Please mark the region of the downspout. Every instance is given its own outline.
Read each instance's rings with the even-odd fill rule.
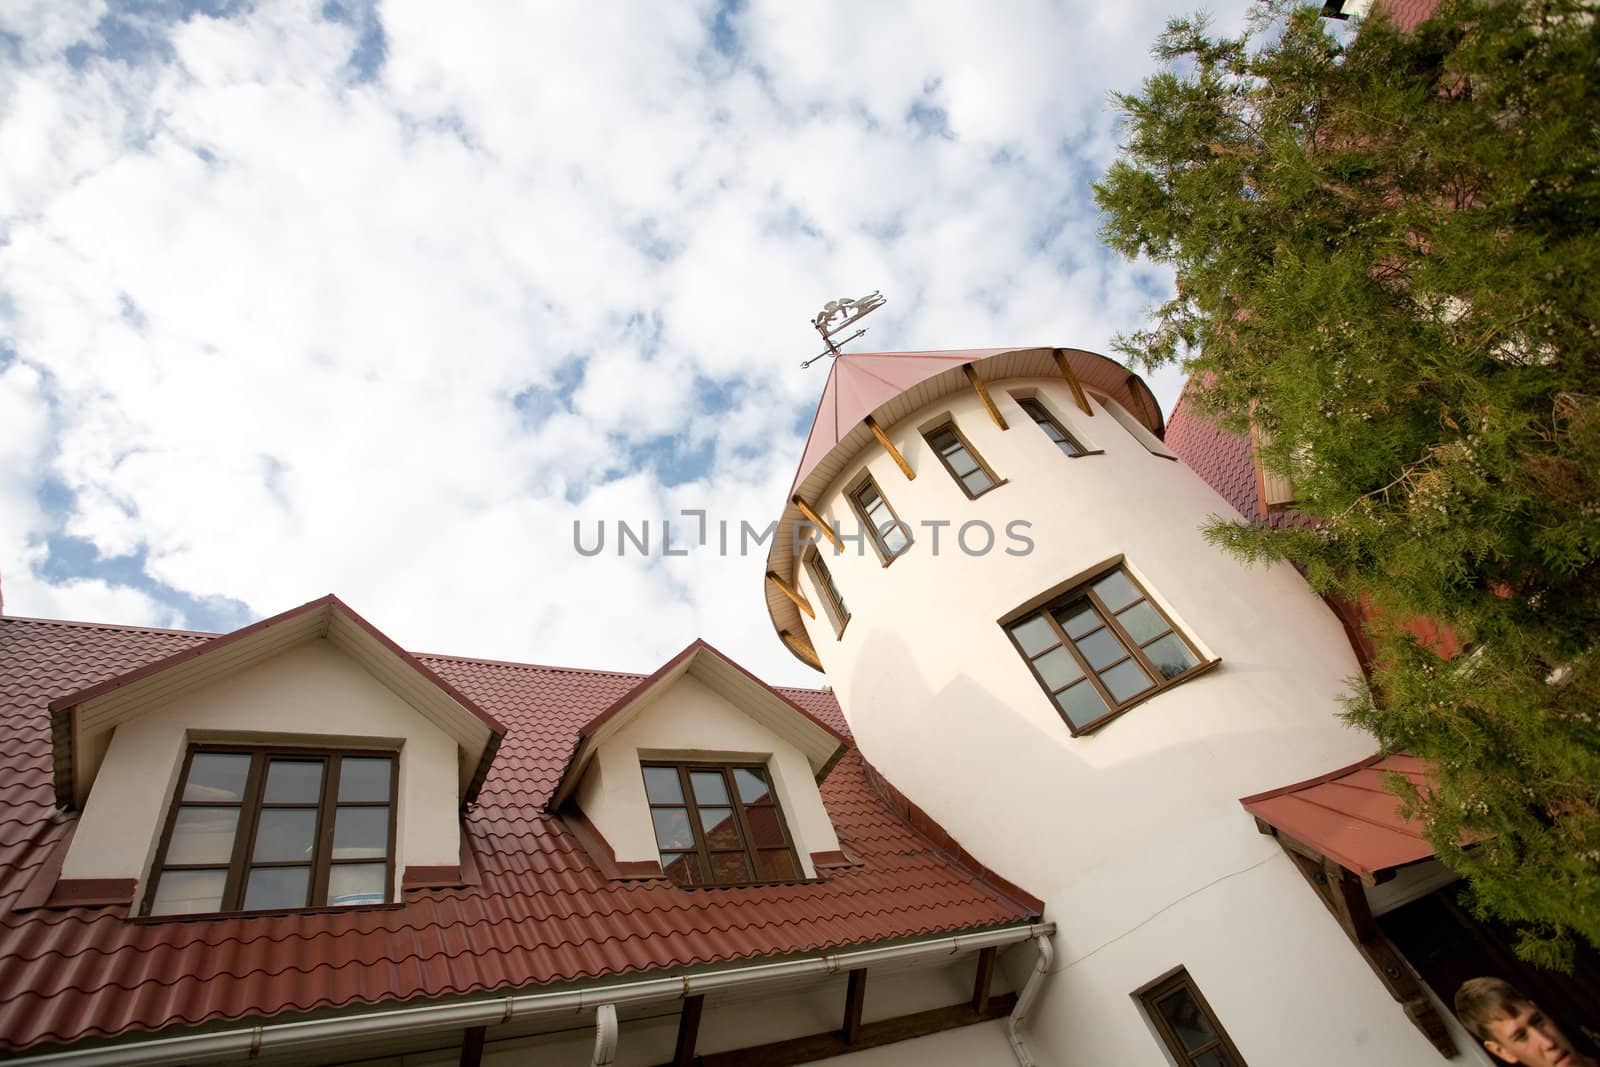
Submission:
[[[596,1033],[594,1050],[592,1060],[592,1067],[608,1067],[615,1062],[619,1040],[617,1011],[614,1004],[605,1003],[598,1006],[596,1013]]]
[[[1019,1028],[1027,1020],[1049,974],[1054,954],[1052,943],[1046,933],[1035,940],[1038,951],[1034,969],[1024,986],[1007,1021],[1007,1036],[1020,1067],[1036,1067],[1036,1063],[1023,1041]]]

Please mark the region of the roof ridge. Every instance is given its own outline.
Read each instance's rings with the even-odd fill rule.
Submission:
[[[425,660],[436,660],[528,670],[533,670],[592,675],[607,675],[638,679],[648,676],[640,672],[635,672],[545,664],[436,653],[412,652],[413,657]]]

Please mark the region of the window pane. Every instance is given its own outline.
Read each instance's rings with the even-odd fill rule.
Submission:
[[[701,825],[708,850],[729,849],[741,849],[742,845],[731,808],[717,807],[704,807],[699,810]]]
[[[695,847],[695,840],[687,810],[683,808],[654,808],[651,813],[659,849],[665,850],[678,849],[691,849]]]
[[[338,800],[342,802],[380,801],[387,802],[390,798],[390,778],[392,767],[392,760],[388,758],[368,758],[346,757],[341,760],[339,777]]]
[[[1149,645],[1143,651],[1166,679],[1173,678],[1196,666],[1198,661],[1183,642],[1173,633]]]
[[[1056,442],[1061,451],[1068,456],[1074,456],[1080,454],[1081,450],[1071,439],[1058,435]]]
[[[1158,1009],[1179,1039],[1186,1051],[1192,1051],[1214,1040],[1216,1036],[1211,1026],[1186,988],[1181,988],[1159,1002]]]
[[[388,855],[389,829],[389,807],[339,807],[336,813],[332,858],[337,859],[382,858]]]
[[[748,804],[760,801],[771,793],[763,772],[754,769],[738,768],[733,771],[734,780],[740,799]]]
[[[662,866],[667,877],[676,884],[683,886],[702,884],[704,880],[697,854],[692,852],[684,853],[675,853],[663,852],[661,856]]]
[[[1118,621],[1138,645],[1142,645],[1165,632],[1170,628],[1164,620],[1147,601],[1142,601],[1118,614]]]
[[[258,868],[251,871],[248,877],[243,908],[247,910],[255,910],[281,908],[300,908],[308,905],[309,867],[285,867],[281,868]]]
[[[795,867],[793,859],[787,849],[768,849],[758,853],[759,878],[763,880],[792,880],[802,876]]]
[[[1073,725],[1080,728],[1108,714],[1109,710],[1100,696],[1091,684],[1086,681],[1079,683],[1055,696],[1058,705]]]
[[[857,489],[856,498],[863,508],[870,513],[874,507],[881,504],[881,499],[874,486],[870,482]]]
[[[1194,1067],[1234,1067],[1234,1062],[1222,1049],[1218,1048],[1199,1055],[1193,1059]]]
[[[1129,659],[1098,676],[1117,702],[1122,703],[1151,688],[1154,684],[1136,660]]]
[[[314,849],[317,815],[315,809],[266,809],[261,812],[252,855],[253,862],[304,861],[310,860]]]
[[[904,526],[894,522],[891,517],[886,523],[882,531],[882,542],[886,553],[892,556],[900,554],[908,547],[910,542],[909,537]]]
[[[981,494],[994,486],[994,482],[984,470],[978,469],[962,477],[962,481],[968,492],[975,496]]]
[[[1083,672],[1077,662],[1066,649],[1059,646],[1033,662],[1044,682],[1052,691],[1064,687],[1082,676]]]
[[[749,881],[752,877],[749,865],[744,854],[740,852],[724,852],[711,854],[711,881],[716,884],[731,884]]]
[[[1102,629],[1076,641],[1077,648],[1094,669],[1099,670],[1127,656],[1127,651],[1108,629]]]
[[[268,803],[316,803],[320,798],[324,765],[323,761],[283,760],[274,759],[269,764],[264,801]]]
[[[1079,602],[1055,613],[1056,620],[1071,637],[1077,638],[1101,625],[1102,621],[1095,609],[1086,602]]]
[[[252,756],[238,754],[196,753],[192,759],[182,798],[186,801],[238,801],[242,798]]]
[[[154,915],[189,914],[220,912],[227,875],[227,870],[208,871],[165,871],[160,876],[150,911]]]
[[[682,803],[684,799],[682,794],[681,785],[677,769],[670,767],[644,767],[643,771],[647,796],[651,803]]]
[[[174,824],[166,858],[166,864],[224,864],[230,863],[239,813],[237,808],[180,808]]]
[[[764,805],[746,809],[746,816],[753,839],[752,844],[759,848],[782,848],[785,844],[779,816],[776,807]]]
[[[692,771],[690,777],[695,799],[698,804],[729,804],[729,799],[722,773],[718,771]]]
[[[379,904],[386,903],[387,865],[382,863],[360,863],[356,864],[335,864],[329,869],[328,892],[328,904],[336,906]]]
[[[1036,616],[1020,624],[1011,627],[1011,632],[1026,655],[1032,657],[1057,644],[1059,639],[1044,617]]]
[[[957,445],[946,457],[951,469],[959,477],[964,477],[980,467],[972,456],[964,447]]]
[[[1093,589],[1105,604],[1108,609],[1114,612],[1142,598],[1142,595],[1123,571],[1118,568],[1093,584]]]

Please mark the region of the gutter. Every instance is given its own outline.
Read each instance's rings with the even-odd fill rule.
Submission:
[[[943,937],[908,944],[824,954],[785,961],[611,985],[590,985],[575,990],[519,994],[455,1004],[400,1007],[326,1019],[244,1026],[211,1033],[177,1036],[6,1059],[7,1067],[177,1067],[215,1063],[368,1038],[499,1025],[516,1019],[597,1012],[598,1031],[610,1030],[608,1042],[597,1032],[596,1063],[615,1052],[615,1031],[604,1022],[620,1006],[679,1000],[694,995],[792,981],[795,977],[831,975],[887,963],[924,962],[1035,940],[1042,947],[1041,959],[1049,960],[1049,940],[1056,924],[1046,922]],[[1038,970],[1018,999],[1014,1021],[1037,995]]]

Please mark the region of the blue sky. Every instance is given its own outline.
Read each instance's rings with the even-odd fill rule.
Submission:
[[[762,555],[587,559],[572,551],[572,523],[674,519],[685,507],[760,526],[777,517],[827,365],[799,369],[820,347],[808,321],[826,299],[881,289],[888,299],[858,351],[1052,344],[1103,350],[1171,288],[1164,272],[1111,259],[1099,245],[1088,185],[1115,155],[1116,132],[1106,93],[1135,86],[1150,69],[1149,43],[1183,2],[859,5],[760,3],[522,6],[342,0],[80,3],[34,0],[0,10],[0,461],[0,585],[8,613],[224,630],[334,591],[412,649],[645,670],[701,635],[772,679],[815,684],[772,637],[761,602]],[[1169,407],[1180,379],[1165,373],[1152,382]]]

